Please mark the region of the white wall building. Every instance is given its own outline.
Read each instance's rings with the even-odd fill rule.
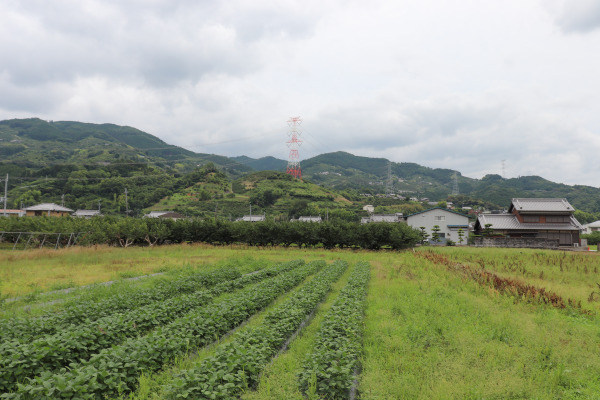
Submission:
[[[429,235],[429,239],[431,243],[432,230],[435,225],[439,226],[440,243],[445,243],[448,238],[460,246],[458,231],[462,229],[464,235],[462,245],[466,245],[469,232],[469,221],[468,216],[453,211],[438,207],[430,209],[407,216],[406,221],[408,225],[420,231],[420,227],[425,227],[425,232]]]
[[[600,231],[600,221],[596,221],[591,223],[583,225],[583,229],[582,233],[585,234],[590,234],[594,232]]]

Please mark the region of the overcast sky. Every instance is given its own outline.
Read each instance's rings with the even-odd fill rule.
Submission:
[[[392,0],[388,1],[192,0],[3,0],[0,9],[0,119],[31,117],[133,126],[195,152],[235,155],[288,157],[286,121],[293,115],[303,117],[301,159],[341,149],[360,156],[384,157],[397,162],[414,162],[427,166],[455,169],[474,179],[490,173],[502,174],[502,160],[505,160],[505,176],[539,175],[557,182],[600,186],[600,0]]]

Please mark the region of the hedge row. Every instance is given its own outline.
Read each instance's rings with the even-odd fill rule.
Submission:
[[[240,334],[231,342],[217,348],[214,356],[204,359],[198,367],[186,371],[175,377],[172,384],[166,388],[166,398],[171,399],[229,399],[238,398],[242,391],[256,387],[261,371],[306,318],[317,306],[331,289],[331,285],[347,270],[347,262],[337,261],[317,276],[275,309],[267,314],[261,326]]]
[[[307,223],[301,222],[278,222],[268,221],[251,223],[222,220],[183,219],[175,221],[170,220],[102,217],[86,220],[67,217],[59,218],[41,217],[37,218],[8,218],[0,219],[0,231],[13,232],[83,232],[77,242],[82,245],[105,244],[120,246],[151,244],[193,242],[202,242],[220,244],[230,244],[237,243],[262,246],[276,245],[323,246],[327,248],[342,247],[358,247],[368,249],[379,249],[386,246],[395,249],[411,246],[419,241],[419,232],[403,223],[375,223],[365,224],[342,222]],[[3,239],[10,242],[15,240],[17,235],[6,234]],[[37,245],[35,238],[30,245]],[[41,233],[38,238],[43,238]],[[70,236],[66,235],[65,240]]]
[[[160,327],[143,337],[128,340],[122,344],[105,350],[78,364],[72,364],[68,370],[63,368],[59,373],[44,372],[26,384],[19,384],[17,392],[2,394],[0,398],[7,399],[25,399],[29,400],[55,398],[68,399],[96,399],[113,398],[135,390],[140,373],[156,371],[175,358],[199,347],[209,344],[238,325],[283,294],[302,282],[305,278],[323,268],[325,262],[313,262],[267,280],[235,293],[218,302],[194,311],[164,327]]]
[[[302,371],[299,375],[299,382],[300,390],[310,398],[323,397],[330,399],[347,399],[354,379],[354,374],[357,368],[362,347],[363,319],[365,301],[370,273],[369,263],[361,262],[356,265],[347,285],[342,291],[325,317],[318,332],[313,351],[306,356]]]
[[[235,280],[218,284],[213,289],[203,290],[161,301],[157,301],[140,308],[136,308],[124,313],[118,313],[93,321],[68,327],[55,334],[36,339],[30,343],[21,343],[17,341],[5,342],[0,345],[0,390],[5,391],[13,390],[17,382],[23,382],[25,378],[33,377],[45,371],[53,371],[75,362],[86,360],[103,349],[120,343],[129,338],[140,336],[212,301],[215,297],[289,270],[297,266],[299,262],[293,262],[244,276]]]
[[[79,324],[96,320],[122,311],[129,310],[155,302],[166,300],[174,296],[193,292],[203,287],[208,288],[222,282],[229,281],[240,277],[241,273],[234,268],[224,267],[217,270],[190,274],[170,280],[160,280],[154,287],[146,289],[122,292],[98,301],[68,301],[59,312],[49,311],[39,317],[17,317],[0,321],[0,341],[15,340],[27,342],[45,335],[53,334],[73,324]]]

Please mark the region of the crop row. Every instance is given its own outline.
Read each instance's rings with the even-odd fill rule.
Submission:
[[[370,268],[368,262],[358,262],[347,284],[327,314],[319,329],[313,351],[308,354],[303,364],[303,369],[299,376],[299,384],[301,391],[308,394],[308,398],[347,399],[354,379],[354,373],[357,368],[362,347],[362,331],[364,308],[370,272]]]
[[[44,371],[52,371],[78,361],[86,360],[101,350],[122,342],[128,338],[140,336],[155,328],[166,324],[198,307],[204,306],[217,296],[240,288],[297,267],[303,261],[294,261],[241,277],[235,280],[221,283],[211,289],[198,291],[194,293],[172,298],[165,301],[157,301],[125,313],[119,313],[80,325],[73,325],[53,335],[37,339],[29,343],[22,343],[17,341],[5,342],[0,345],[0,391],[12,390],[18,382],[37,375]]]
[[[69,370],[63,368],[57,373],[45,372],[31,380],[28,384],[19,384],[16,393],[4,393],[0,398],[7,399],[42,399],[55,398],[100,399],[117,396],[135,389],[138,377],[143,371],[147,372],[156,371],[175,358],[195,349],[210,343],[237,326],[249,317],[301,282],[308,276],[323,268],[325,262],[312,262],[232,294],[217,302],[193,311],[185,316],[163,327],[158,328],[145,336],[128,340],[120,345],[104,350],[85,361],[71,364]]]
[[[203,287],[210,287],[222,282],[228,281],[240,277],[241,273],[235,269],[225,267],[218,270],[187,275],[172,280],[159,282],[155,287],[143,290],[123,292],[99,301],[75,302],[66,304],[60,312],[48,312],[41,316],[33,318],[13,318],[5,320],[0,323],[0,341],[15,339],[22,341],[28,341],[46,335],[55,333],[71,324],[77,324],[87,321],[92,321],[122,311],[131,309],[186,293],[191,293]]]
[[[256,386],[261,372],[274,355],[280,350],[286,341],[323,299],[330,290],[333,283],[338,280],[347,268],[347,262],[337,261],[292,295],[284,302],[266,315],[261,326],[240,334],[231,342],[217,348],[214,355],[205,359],[196,367],[182,373],[174,379],[172,384],[165,388],[167,399],[229,399],[236,398],[245,390]]]

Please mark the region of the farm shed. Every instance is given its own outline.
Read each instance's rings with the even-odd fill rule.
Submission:
[[[507,213],[497,214],[480,214],[476,222],[474,231],[478,234],[483,234],[487,224],[491,235],[500,235],[513,238],[524,238],[557,239],[561,246],[571,246],[579,244],[579,234],[583,227],[573,215],[575,210],[565,198],[513,198]]]

